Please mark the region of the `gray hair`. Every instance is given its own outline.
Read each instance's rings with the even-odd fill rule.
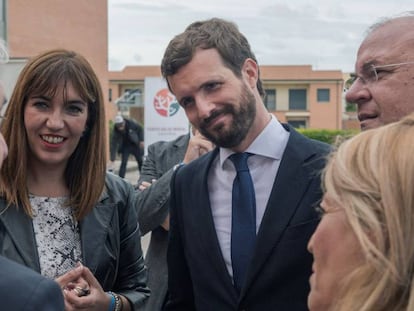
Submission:
[[[414,11],[405,11],[391,16],[383,17],[380,18],[366,30],[365,35],[366,36],[367,36],[379,28],[397,19],[405,17],[410,17],[414,18]]]

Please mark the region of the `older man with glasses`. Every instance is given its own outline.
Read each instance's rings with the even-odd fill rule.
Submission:
[[[355,74],[351,75],[351,80],[347,82],[346,100],[357,105],[358,114],[361,130],[365,130],[378,127],[389,123],[397,121],[406,115],[414,111],[414,11],[410,11],[380,21],[369,28],[366,36],[359,48],[355,68]]]

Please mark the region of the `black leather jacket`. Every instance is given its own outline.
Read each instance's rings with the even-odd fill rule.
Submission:
[[[83,264],[91,270],[105,291],[112,291],[126,296],[136,310],[144,301],[149,295],[149,290],[146,286],[146,273],[140,241],[140,235],[136,211],[137,197],[131,185],[113,174],[107,174],[106,181],[106,189],[93,210],[80,223],[80,228]],[[0,197],[0,254],[40,272],[40,267],[35,237],[31,218],[26,215],[22,210],[12,206],[7,207],[6,201]]]

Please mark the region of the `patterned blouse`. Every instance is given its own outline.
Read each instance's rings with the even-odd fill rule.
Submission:
[[[61,275],[75,267],[77,262],[82,260],[80,234],[78,223],[74,217],[72,208],[64,205],[66,197],[47,197],[37,196],[30,194],[29,199],[34,213],[33,224],[40,264],[41,274],[52,279]]]

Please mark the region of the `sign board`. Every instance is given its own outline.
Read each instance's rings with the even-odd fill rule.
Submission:
[[[144,92],[145,96],[145,105],[144,116],[145,124],[144,128],[145,132],[145,154],[146,156],[148,146],[153,143],[159,141],[170,141],[181,135],[189,133],[189,122],[183,109],[179,104],[172,93],[168,89],[167,83],[163,78],[157,77],[146,77],[145,80]]]

